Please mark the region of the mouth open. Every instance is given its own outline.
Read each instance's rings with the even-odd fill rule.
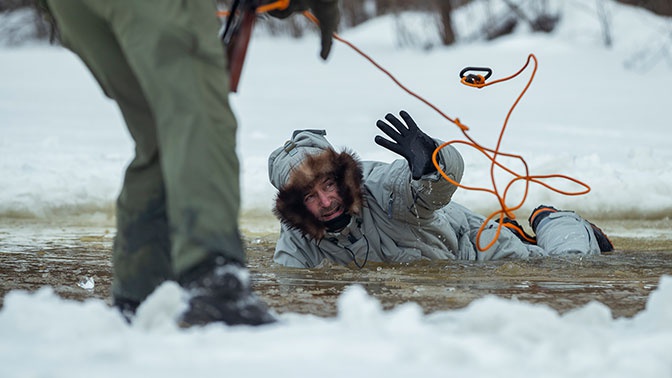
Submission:
[[[338,217],[343,214],[344,211],[342,206],[340,205],[332,209],[330,209],[322,213],[321,220],[321,221],[326,222],[334,219]]]

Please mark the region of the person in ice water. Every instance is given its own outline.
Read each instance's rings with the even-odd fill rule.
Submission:
[[[81,58],[98,82],[106,95],[116,101],[135,144],[135,157],[127,168],[116,208],[117,228],[113,250],[113,303],[130,319],[139,305],[158,285],[167,280],[176,280],[190,293],[189,306],[179,321],[186,326],[217,322],[257,325],[275,321],[264,302],[253,293],[245,263],[245,254],[238,228],[239,204],[239,164],[235,150],[237,124],[228,101],[229,83],[225,50],[218,36],[221,25],[216,16],[216,4],[213,0],[163,1],[109,0],[46,0],[40,5],[54,21],[63,44]],[[290,8],[271,14],[280,18],[310,8],[319,20],[322,37],[321,58],[327,59],[339,17],[338,0],[292,0]]]
[[[613,250],[613,246],[601,230],[574,212],[558,210],[549,206],[539,206],[528,219],[537,237],[528,235],[515,220],[506,219],[496,242],[484,252],[476,249],[477,231],[486,218],[450,200],[457,188],[438,173],[431,159],[432,153],[443,142],[430,137],[420,130],[409,114],[402,111],[399,118],[391,114],[385,116],[386,121],[378,120],[377,127],[391,139],[377,135],[374,142],[404,157],[390,163],[359,160],[355,153],[346,149],[338,153],[326,139],[324,130],[296,130],[289,141],[271,153],[268,161],[270,181],[278,190],[273,211],[281,222],[281,231],[274,255],[274,261],[285,266],[311,268],[327,261],[344,265],[353,264],[361,268],[368,262],[400,263],[426,259],[484,260],[570,254],[591,255]],[[458,183],[462,178],[464,166],[462,156],[449,144],[438,153],[438,161],[445,173]],[[490,222],[481,234],[481,245],[486,246],[495,236],[498,223]]]

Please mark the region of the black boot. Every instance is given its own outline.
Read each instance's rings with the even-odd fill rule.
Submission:
[[[137,301],[127,299],[115,296],[113,296],[113,305],[121,314],[128,324],[132,323],[132,320],[135,316],[138,307],[141,304]]]
[[[588,222],[591,226],[601,251],[602,252],[610,252],[615,250],[613,244],[604,232],[597,226],[591,222]]]
[[[189,309],[182,315],[181,322],[182,326],[203,325],[214,322],[223,322],[229,325],[261,325],[275,322],[276,320],[270,313],[265,303],[251,291],[249,271],[239,263],[225,260],[222,256],[199,266],[180,277],[180,283],[190,294]]]

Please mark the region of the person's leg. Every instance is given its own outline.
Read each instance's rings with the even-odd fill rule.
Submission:
[[[613,247],[601,230],[572,211],[561,211],[549,206],[541,205],[534,210],[529,219],[530,225],[536,234],[537,244],[551,255],[573,254],[590,255],[613,250]]]
[[[137,145],[136,158],[129,168],[118,204],[120,228],[115,245],[115,296],[141,300],[151,291],[130,290],[139,282],[159,284],[148,280],[158,268],[166,274],[161,280],[175,277],[191,292],[190,307],[181,320],[187,324],[203,324],[215,321],[223,321],[230,324],[262,324],[274,321],[264,304],[252,293],[248,271],[242,266],[245,258],[238,230],[239,195],[238,180],[238,162],[235,149],[236,123],[228,103],[228,86],[223,48],[216,37],[218,24],[213,3],[209,1],[168,1],[151,2],[88,0],[89,9],[97,21],[108,20],[97,25],[111,35],[100,48],[122,51],[124,62],[120,73],[116,61],[108,62],[104,51],[89,55],[87,49],[74,48],[83,58],[108,94],[118,102]],[[162,250],[165,260],[153,267],[151,259],[145,259],[145,249],[151,251]],[[170,259],[163,248],[171,244],[172,274],[164,266]],[[136,196],[146,199],[143,206],[129,206],[143,203]],[[123,276],[116,265],[125,267]],[[168,228],[171,233],[170,243],[166,237]],[[136,179],[144,176],[149,182]],[[133,84],[129,93],[128,81]]]
[[[161,164],[166,190],[168,219],[170,220],[173,264],[177,277],[220,255],[228,261],[243,263],[245,258],[238,230],[239,195],[239,170],[236,152],[236,122],[228,101],[228,80],[223,47],[217,38],[219,26],[213,1],[120,1],[101,2],[101,7],[113,22],[114,32],[134,73],[137,77],[156,119]]]
[[[186,1],[164,0],[155,2],[127,0],[100,3],[113,22],[114,31],[133,71],[136,75],[156,119],[159,154],[166,192],[168,218],[171,229],[171,253],[174,272],[179,282],[191,295],[188,309],[181,318],[182,323],[190,325],[221,321],[230,324],[264,324],[274,321],[265,304],[252,293],[249,272],[244,268],[245,256],[238,228],[238,215],[240,202],[238,161],[236,151],[236,122],[228,101],[229,88],[224,49],[217,36],[219,25],[214,4],[211,0]]]
[[[116,100],[135,143],[136,155],[126,171],[122,190],[117,202],[117,233],[115,237],[113,257],[113,270],[114,274],[113,293],[115,303],[121,306],[135,307],[162,282],[173,277],[170,256],[169,228],[167,221],[165,193],[160,165],[154,117],[135,75],[130,68],[114,34],[102,15],[80,1],[60,0],[50,2],[50,7],[57,21],[63,44],[81,57],[108,96]]]

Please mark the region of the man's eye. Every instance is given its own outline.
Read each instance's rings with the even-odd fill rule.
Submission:
[[[312,201],[315,197],[314,194],[309,194],[304,197],[304,203],[308,203]]]
[[[332,180],[330,180],[326,182],[325,181],[324,186],[325,190],[329,190],[330,191],[335,189],[335,182]]]

